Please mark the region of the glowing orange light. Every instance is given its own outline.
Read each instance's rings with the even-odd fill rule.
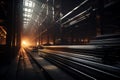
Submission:
[[[30,45],[29,44],[27,41],[23,40],[22,43],[22,47],[26,47]]]
[[[39,43],[39,42],[36,43],[38,47]]]

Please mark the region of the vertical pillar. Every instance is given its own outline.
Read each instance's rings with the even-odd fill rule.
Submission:
[[[47,33],[46,31],[47,39],[47,44],[49,44],[49,39],[50,41],[49,37],[50,39],[50,35],[48,35],[52,33],[49,33],[49,29],[47,27]]]
[[[55,37],[54,37],[55,39],[54,39],[54,42],[57,38],[61,38],[61,20],[60,21],[58,21],[61,17],[60,17],[60,14],[61,14],[61,0],[54,0],[54,20],[55,20],[55,31],[54,31],[55,33],[54,34]],[[58,21],[58,22],[57,21]]]
[[[97,35],[102,35],[103,33],[103,23],[102,19],[103,15],[104,4],[104,0],[97,0],[97,5],[96,3],[97,7],[96,5],[97,9],[96,19],[97,25],[97,30],[96,28],[97,32]]]

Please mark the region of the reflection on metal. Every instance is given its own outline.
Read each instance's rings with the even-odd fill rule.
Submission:
[[[57,22],[63,19],[72,13],[76,10],[87,2],[89,1],[87,0],[86,0],[81,3],[76,7],[65,15],[61,18],[59,18],[61,19],[57,21]]]
[[[63,25],[67,23],[68,23],[73,20],[78,20],[75,18],[81,18],[83,16],[87,16],[85,14],[89,13],[89,12],[92,8],[91,7],[86,10],[77,15],[72,18],[71,18],[65,22],[64,21]]]
[[[114,0],[116,1],[110,0],[106,0],[106,2],[104,6],[104,8],[106,8],[117,3],[118,2],[120,1],[118,0]]]
[[[4,30],[3,26],[0,26],[0,44],[5,45],[6,43],[6,37],[7,33],[5,29]]]
[[[62,48],[75,49],[89,49],[89,50],[98,48],[102,47],[99,45],[59,45],[55,46],[44,46],[45,48],[49,47],[54,48]]]
[[[50,70],[56,70],[58,68],[56,66],[50,65],[47,65],[43,66],[45,69]]]
[[[82,16],[81,17],[69,22],[69,23],[64,25],[64,27],[67,27],[75,24],[83,20],[84,20],[89,17],[90,13],[87,13],[89,14],[84,14],[86,15]]]

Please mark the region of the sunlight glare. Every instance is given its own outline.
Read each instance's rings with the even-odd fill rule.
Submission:
[[[22,47],[26,47],[30,45],[29,44],[27,41],[23,40],[22,43]]]

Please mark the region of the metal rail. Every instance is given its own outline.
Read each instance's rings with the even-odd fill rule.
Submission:
[[[36,64],[37,67],[38,65],[38,67],[42,72],[46,79],[47,80],[53,80],[53,79],[48,73],[38,62],[33,56],[30,51],[26,49],[27,54],[29,57],[31,61],[32,62]]]
[[[36,53],[31,53],[29,52],[28,54],[29,56],[36,65],[41,69],[42,69],[43,73],[47,79],[48,80],[66,80],[64,79],[71,80],[76,80],[71,77],[67,75],[65,75],[67,74],[63,72],[52,64],[46,63],[46,60],[45,63],[43,58],[41,59],[43,61],[40,61],[39,57],[40,58],[41,58],[38,54],[37,57],[34,55]],[[52,68],[55,68],[55,70],[53,69],[52,71]],[[60,75],[61,76],[56,76],[56,75]],[[64,75],[61,75],[62,74]]]
[[[83,62],[83,63],[77,61],[72,59],[72,57],[68,57],[64,55],[60,54],[62,55],[58,54],[60,55],[54,54],[50,54],[51,53],[47,54],[43,54],[43,57],[53,63],[65,70],[69,72],[71,74],[75,76],[77,76],[77,78],[79,78],[83,79],[83,80],[87,78],[87,79],[96,80],[104,80],[109,78],[112,79],[118,80],[120,79],[119,74],[117,76],[117,73],[119,73],[119,71],[115,73],[108,71],[106,71],[109,69],[110,70],[111,69],[113,68],[107,67],[104,66],[106,68],[108,68],[108,69],[106,70],[99,69],[101,68],[100,67],[103,67],[101,64],[101,66],[99,65],[99,68],[98,68],[94,67],[95,66],[90,66],[89,61],[85,60],[88,61],[84,63],[84,59]],[[93,63],[92,61],[91,64]]]

